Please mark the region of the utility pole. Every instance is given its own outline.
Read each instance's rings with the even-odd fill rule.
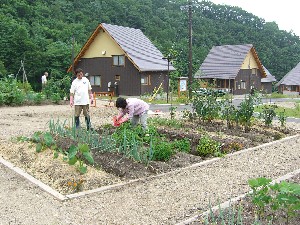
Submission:
[[[188,0],[188,5],[182,6],[180,6],[181,11],[182,10],[186,10],[188,7],[188,27],[189,33],[188,31],[189,47],[188,68],[188,87],[189,99],[193,98],[192,97],[192,91],[193,77],[192,73],[193,67],[192,57],[193,59],[192,50],[192,9],[193,5],[199,5],[197,4],[193,4],[192,1],[193,0]]]
[[[75,58],[74,54],[75,56],[74,51],[74,41],[75,43],[74,33],[72,36],[72,76],[75,76],[75,70],[74,65],[75,67],[74,63],[74,59],[75,61],[74,56]]]
[[[192,97],[192,85],[193,81],[192,70],[193,66],[192,65],[192,0],[189,0],[188,10],[189,24],[189,61],[188,59],[189,65],[188,77],[189,81],[189,99],[193,98]]]
[[[172,59],[171,55],[170,54],[166,57],[161,58],[167,60],[168,64],[167,79],[167,102],[168,104],[169,96],[169,84],[170,80],[169,76],[170,68],[170,62]]]

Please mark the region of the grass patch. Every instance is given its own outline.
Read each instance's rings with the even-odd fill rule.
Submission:
[[[280,93],[275,92],[271,93],[269,96],[268,94],[268,98],[299,98],[299,95],[285,95]]]
[[[280,112],[285,112],[285,114],[287,117],[291,117],[300,118],[300,104],[297,100],[297,102],[295,102],[295,108],[289,108],[277,106],[275,109],[275,112],[277,117]],[[254,110],[256,112],[262,113],[263,111],[263,107],[265,106],[261,105],[260,106],[256,106]]]

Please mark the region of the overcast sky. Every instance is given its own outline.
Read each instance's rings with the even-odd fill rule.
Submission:
[[[300,36],[300,14],[298,5],[300,1],[296,0],[251,0],[253,1],[245,0],[209,0],[216,4],[224,4],[233,6],[237,6],[243,9],[248,12],[253,14],[261,18],[265,19],[266,22],[273,22],[273,21],[277,23],[280,30],[285,30],[288,32],[292,31],[294,33],[298,36]]]

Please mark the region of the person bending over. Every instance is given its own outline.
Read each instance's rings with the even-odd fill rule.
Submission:
[[[122,122],[128,121],[129,119],[133,127],[134,126],[135,126],[140,122],[144,130],[148,129],[147,124],[147,120],[148,116],[147,114],[149,109],[149,105],[147,103],[140,99],[134,98],[129,98],[125,99],[121,97],[119,97],[116,101],[116,107],[120,110],[118,115],[116,119],[118,121],[126,115],[128,115],[127,119],[123,119]]]

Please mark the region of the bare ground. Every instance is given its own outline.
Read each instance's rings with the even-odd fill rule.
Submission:
[[[53,159],[53,154],[50,150],[37,154],[33,146],[28,143],[12,142],[10,138],[18,136],[31,136],[36,130],[45,131],[48,127],[47,122],[51,119],[58,119],[62,121],[66,120],[70,121],[72,114],[72,109],[67,105],[48,105],[44,106],[6,107],[1,108],[0,129],[0,155],[5,159],[20,167],[54,188],[63,193],[68,193],[73,192],[68,185],[68,181],[73,181],[84,180],[87,188],[96,188],[99,184],[99,179],[105,185],[121,182],[120,177],[115,176],[104,171],[90,167],[88,173],[83,175],[79,175],[75,172],[75,168],[68,165],[60,159]],[[92,123],[94,127],[100,126],[101,124],[110,123],[112,116],[118,112],[115,108],[105,106],[105,102],[96,108],[91,108]],[[294,123],[287,126],[300,130],[299,124]],[[174,221],[183,216],[176,215],[177,219],[173,218],[169,221]],[[120,222],[116,224],[127,224]],[[180,181],[172,180],[176,183]],[[82,126],[84,121],[82,118]],[[50,172],[52,175],[48,176]]]

